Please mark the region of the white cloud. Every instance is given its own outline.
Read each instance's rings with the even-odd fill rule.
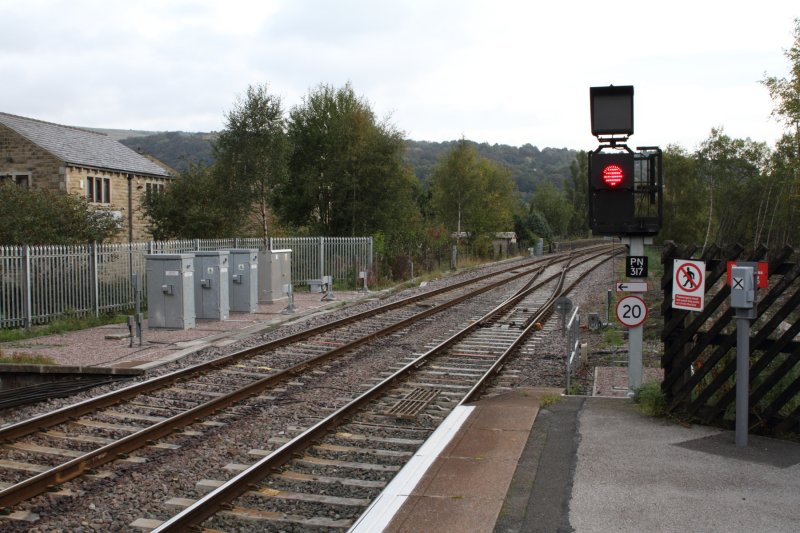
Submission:
[[[225,112],[250,84],[268,82],[288,107],[298,104],[309,89],[323,82],[339,86],[351,80],[356,91],[368,99],[379,116],[391,114],[393,122],[415,139],[446,140],[463,136],[483,142],[593,148],[588,121],[588,88],[593,85],[632,84],[636,86],[636,143],[664,145],[675,140],[691,149],[712,127],[724,126],[728,134],[773,142],[781,127],[769,118],[771,103],[759,81],[765,73],[785,75],[789,67],[782,51],[791,45],[793,21],[800,13],[794,2],[782,0],[763,5],[739,0],[702,2],[682,0],[651,6],[638,2],[571,1],[548,4],[509,0],[386,1],[238,0],[147,0],[124,4],[88,0],[9,2],[4,5],[0,28],[0,75],[6,81],[0,89],[3,111],[68,124],[117,128],[204,131],[222,128]]]

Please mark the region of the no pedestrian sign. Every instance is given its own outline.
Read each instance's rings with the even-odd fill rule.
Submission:
[[[672,307],[676,309],[681,309],[693,311],[701,311],[704,307],[705,283],[705,263],[701,261],[696,261],[676,259],[673,265],[673,278]]]

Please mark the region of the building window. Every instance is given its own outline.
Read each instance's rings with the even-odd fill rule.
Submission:
[[[92,177],[86,177],[86,198],[88,202],[95,203],[103,203],[107,204],[111,203],[111,187],[110,178]]]
[[[19,173],[14,173],[12,174],[8,174],[0,175],[0,183],[8,182],[13,183],[17,185],[26,189],[30,188],[30,174],[28,173],[23,174]]]
[[[145,193],[148,196],[152,194],[164,192],[165,188],[164,184],[154,183],[146,183]]]

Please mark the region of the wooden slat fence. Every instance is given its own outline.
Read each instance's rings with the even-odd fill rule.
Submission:
[[[742,247],[737,245],[725,250],[714,247],[696,258],[697,247],[679,247],[668,241],[662,255],[664,274],[661,285],[664,296],[662,307],[664,352],[662,358],[664,377],[662,388],[668,398],[668,410],[681,412],[710,424],[732,426],[735,416],[736,324],[733,308],[729,306],[730,290],[726,283],[727,261],[767,261],[769,265],[769,288],[758,291],[758,318],[751,323],[750,350],[750,431],[765,433],[800,432],[800,283],[800,265],[791,246],[771,253],[763,246],[750,253],[745,253]],[[706,262],[705,308],[701,313],[672,309],[673,259],[698,259]]]

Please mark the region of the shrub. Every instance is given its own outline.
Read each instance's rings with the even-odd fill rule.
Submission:
[[[642,413],[648,416],[661,417],[665,415],[667,406],[666,397],[661,388],[659,381],[650,381],[635,391],[634,398],[634,402],[637,403]]]

